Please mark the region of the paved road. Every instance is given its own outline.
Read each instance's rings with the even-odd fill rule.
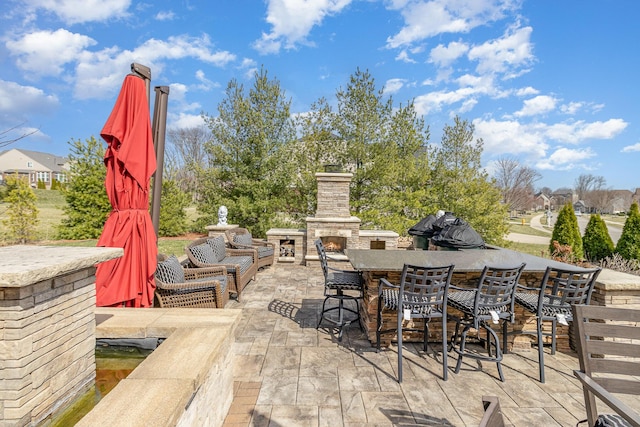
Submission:
[[[530,223],[531,227],[549,234],[550,237],[538,236],[516,233],[509,233],[507,236],[507,240],[520,243],[541,244],[549,244],[552,231],[541,224],[542,213],[541,215],[537,215],[531,218]],[[622,227],[616,224],[605,222],[608,228],[609,234],[612,239],[614,244],[616,244],[622,232]],[[581,234],[583,235],[587,224],[589,220],[589,215],[582,215],[577,217]],[[555,221],[556,217],[552,217],[552,223]]]

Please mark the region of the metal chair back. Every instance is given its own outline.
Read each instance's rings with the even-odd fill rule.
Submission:
[[[562,311],[566,316],[568,321],[572,320],[571,311],[571,306],[576,305],[589,305],[596,280],[601,270],[600,268],[580,270],[573,270],[548,267],[543,277],[538,301],[537,314],[538,318],[542,318],[553,316]]]
[[[500,319],[507,319],[513,322],[514,312],[513,308],[514,306],[513,293],[525,266],[525,262],[519,266],[514,268],[502,268],[485,266],[478,281],[472,316],[474,317],[475,321],[484,320],[491,318],[491,313],[497,313]]]
[[[441,267],[428,267],[404,264],[398,296],[399,300],[399,315],[403,315],[402,311],[406,309],[410,310],[412,317],[441,317],[443,312],[446,313],[446,300],[453,271],[453,265]]]

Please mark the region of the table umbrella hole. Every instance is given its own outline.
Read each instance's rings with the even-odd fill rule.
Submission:
[[[98,404],[100,400],[116,387],[119,382],[124,379],[162,342],[158,338],[145,338],[143,339],[98,339],[96,343],[95,357],[96,363],[96,376],[94,385],[85,393],[69,403],[52,420],[50,427],[73,426],[78,422]]]

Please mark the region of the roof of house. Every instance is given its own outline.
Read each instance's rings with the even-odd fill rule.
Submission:
[[[65,171],[67,169],[63,166],[70,161],[69,159],[63,156],[47,153],[23,149],[13,148],[14,149],[6,150],[0,152],[0,157],[9,152],[14,150],[19,152],[25,156],[55,172]]]

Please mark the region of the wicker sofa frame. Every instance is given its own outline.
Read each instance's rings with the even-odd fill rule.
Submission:
[[[253,238],[250,232],[245,228],[238,227],[224,231],[227,241],[231,248],[236,249],[255,249],[258,253],[258,262],[257,269],[261,269],[268,266],[273,265],[275,256],[275,245],[272,243],[261,239]],[[247,245],[236,242],[235,236],[245,236],[247,235],[251,237],[251,245]],[[263,249],[271,249],[269,255],[262,255]]]
[[[158,275],[155,276],[156,284],[155,296],[160,308],[186,307],[195,308],[224,308],[229,298],[229,292],[223,292],[220,281],[212,278],[216,276],[226,276],[227,272],[225,266],[219,266],[207,268],[188,268],[183,266],[183,270],[186,282],[182,283],[166,283],[160,280]],[[158,262],[164,262],[168,257],[163,254],[158,254]]]
[[[238,301],[240,300],[240,296],[243,289],[255,276],[257,271],[257,251],[253,249],[239,249],[225,248],[225,257],[247,256],[252,258],[252,265],[246,271],[242,272],[239,264],[230,263],[223,260],[217,263],[210,264],[199,261],[190,248],[206,243],[210,237],[196,239],[185,247],[185,252],[189,260],[190,265],[200,268],[204,268],[220,266],[226,267],[227,271],[228,291],[235,294]]]

